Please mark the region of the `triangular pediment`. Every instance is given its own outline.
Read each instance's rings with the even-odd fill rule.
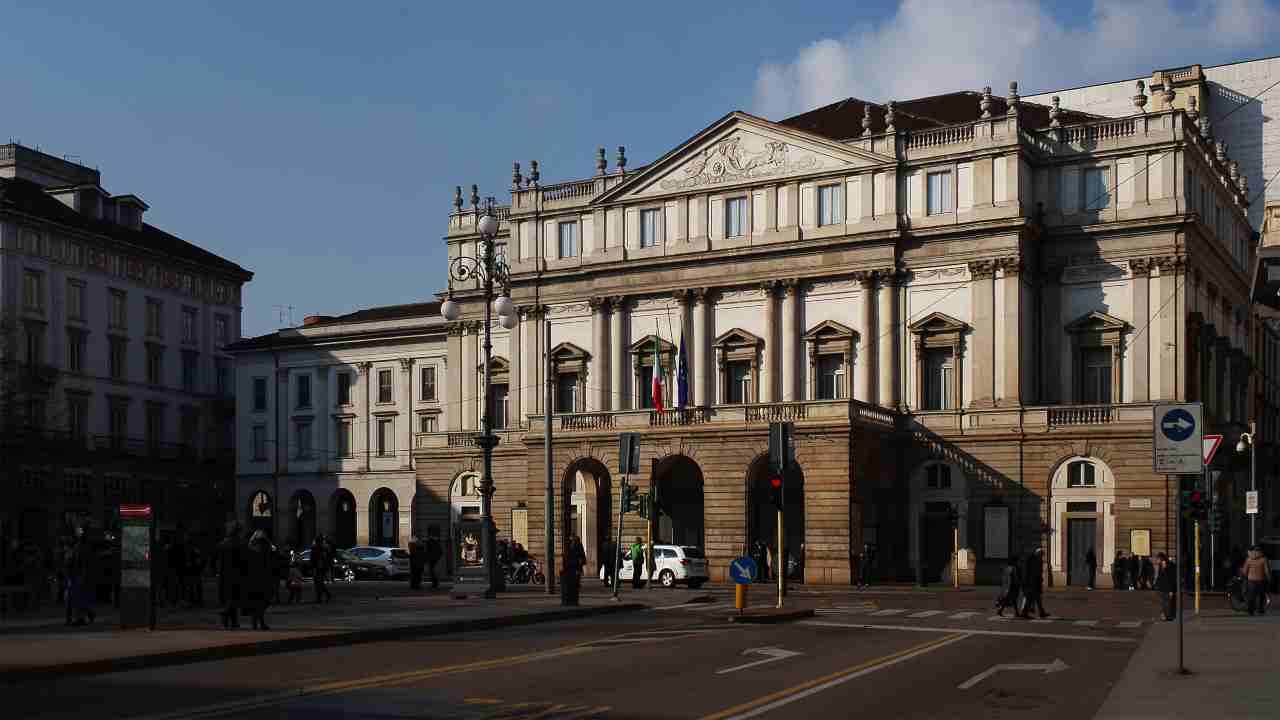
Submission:
[[[492,373],[509,372],[510,366],[509,361],[500,356],[493,356],[491,359],[491,363],[490,367]],[[477,365],[478,369],[483,370],[483,361]]]
[[[760,346],[764,341],[757,336],[740,328],[734,328],[717,337],[713,344],[717,346],[741,347]]]
[[[1128,327],[1128,323],[1123,320],[1099,311],[1092,311],[1067,324],[1065,329],[1070,332],[1093,332],[1122,331]]]
[[[934,312],[911,324],[909,328],[913,333],[934,334],[968,331],[969,325],[955,318],[940,312]]]
[[[641,172],[600,196],[593,203],[600,204],[720,189],[790,178],[800,178],[895,163],[893,158],[837,142],[744,113],[734,111],[648,166]]]
[[[634,354],[652,354],[654,346],[655,337],[652,333],[634,342],[630,346],[630,351]],[[658,336],[657,341],[661,353],[665,354],[675,352],[676,348],[674,344]]]
[[[816,325],[804,334],[803,339],[807,340],[837,338],[847,338],[856,336],[857,334],[854,330],[838,322],[830,320],[826,320]]]
[[[570,342],[562,342],[554,347],[551,352],[552,359],[559,362],[577,360],[582,360],[589,359],[590,353]]]

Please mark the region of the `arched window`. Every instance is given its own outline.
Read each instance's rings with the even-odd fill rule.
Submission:
[[[952,488],[951,467],[945,464],[938,463],[930,465],[926,469],[926,488],[932,490],[944,490]]]
[[[1083,460],[1069,462],[1067,477],[1067,487],[1096,487],[1096,470],[1095,465],[1091,462]]]

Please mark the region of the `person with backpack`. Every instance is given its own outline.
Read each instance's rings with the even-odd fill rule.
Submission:
[[[1255,545],[1248,552],[1247,558],[1241,567],[1241,574],[1247,583],[1248,613],[1252,617],[1255,613],[1266,614],[1267,602],[1266,595],[1271,574],[1271,569],[1268,558],[1263,553],[1260,545]]]

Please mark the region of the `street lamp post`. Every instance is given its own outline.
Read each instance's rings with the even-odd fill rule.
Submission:
[[[483,410],[480,435],[476,436],[476,442],[483,452],[483,475],[480,482],[482,535],[481,544],[487,584],[483,597],[491,599],[504,588],[496,556],[496,530],[492,516],[492,497],[495,491],[492,475],[492,456],[499,439],[494,435],[491,390],[491,371],[492,349],[491,340],[492,312],[496,309],[501,326],[509,330],[515,326],[514,306],[509,296],[510,289],[509,272],[505,257],[496,253],[495,244],[499,222],[493,210],[493,198],[488,198],[483,216],[479,218],[476,227],[482,240],[480,257],[459,256],[451,261],[449,269],[449,296],[441,307],[442,316],[449,322],[457,321],[462,310],[452,298],[454,281],[465,282],[478,279],[482,285],[484,302],[483,383]],[[501,292],[495,299],[495,283]]]
[[[1255,423],[1250,422],[1248,433],[1242,433],[1236,447],[1238,453],[1242,453],[1248,451],[1250,455],[1250,490],[1256,492],[1256,470],[1257,448],[1255,433],[1256,429]],[[1250,515],[1250,547],[1256,544],[1256,513]]]

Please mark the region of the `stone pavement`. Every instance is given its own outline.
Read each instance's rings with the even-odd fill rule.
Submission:
[[[1280,718],[1280,683],[1276,683],[1276,668],[1280,666],[1280,612],[1257,618],[1225,610],[1204,610],[1199,617],[1187,614],[1184,633],[1184,656],[1189,675],[1177,674],[1177,622],[1156,622],[1149,629],[1142,644],[1117,682],[1097,716],[1101,720],[1135,720],[1149,718]]]
[[[574,618],[643,607],[624,596],[619,603],[600,593],[583,594],[580,607],[562,608],[558,596],[547,596],[539,587],[516,587],[496,600],[450,599],[446,590],[414,592],[398,582],[363,587],[357,593],[350,584],[334,587],[338,599],[328,604],[273,605],[266,613],[270,631],[254,631],[245,617],[239,630],[222,630],[217,608],[161,610],[156,630],[120,630],[116,610],[100,607],[96,623],[83,627],[66,627],[58,610],[49,607],[35,616],[14,616],[0,625],[0,683],[68,675],[101,673],[271,652],[278,652],[482,629]]]

